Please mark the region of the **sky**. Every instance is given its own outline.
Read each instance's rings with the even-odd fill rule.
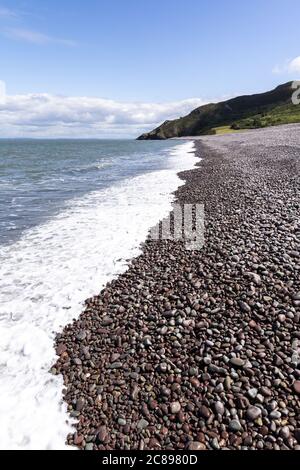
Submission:
[[[299,28],[300,0],[255,0],[244,2],[233,0],[150,0],[0,0],[0,137],[133,137],[156,126],[165,120],[181,116],[202,104],[244,94],[267,91],[282,83],[300,78],[300,32]]]

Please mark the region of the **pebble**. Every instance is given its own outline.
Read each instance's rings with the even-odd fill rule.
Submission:
[[[248,395],[251,399],[255,399],[258,393],[258,390],[255,388],[251,388],[253,389],[249,389],[247,393],[248,393]]]
[[[246,313],[250,313],[251,312],[251,308],[250,307],[247,303],[243,301],[239,301],[239,305],[241,310]]]
[[[166,373],[168,369],[168,367],[166,363],[161,363],[159,366],[159,372],[164,373]]]
[[[223,415],[225,411],[225,410],[224,406],[222,402],[219,401],[215,403],[215,410],[217,414]]]
[[[109,365],[110,370],[111,369],[118,369],[122,368],[123,365],[122,362],[115,362]]]
[[[85,339],[86,339],[87,335],[86,331],[82,330],[80,330],[78,334],[76,336],[77,340],[82,341]]]
[[[107,427],[103,425],[99,427],[97,437],[99,441],[103,443],[106,439],[108,434]]]
[[[300,395],[300,381],[295,381],[293,385],[293,390],[294,390],[296,394]]]
[[[270,416],[271,419],[277,420],[281,418],[281,412],[280,412],[276,410],[275,410],[271,412],[269,416]]]
[[[210,410],[205,405],[201,405],[203,406],[200,406],[199,411],[199,415],[203,418],[207,420],[207,418],[208,420],[211,414]]]
[[[250,406],[247,410],[247,416],[251,421],[255,421],[256,420],[260,417],[262,413],[261,409],[255,406]]]
[[[199,372],[198,368],[192,367],[189,369],[189,375],[192,376],[198,376]]]
[[[137,424],[137,426],[138,430],[142,430],[146,429],[149,425],[149,422],[148,421],[144,419],[140,419]]]
[[[121,426],[125,426],[126,424],[126,420],[122,418],[118,418],[118,424]]]
[[[102,324],[104,326],[111,326],[109,325],[113,324],[113,319],[111,317],[107,316],[106,315],[103,319]]]
[[[193,451],[202,451],[206,450],[206,448],[205,444],[200,442],[194,441],[192,442],[190,442],[188,446],[188,450]]]
[[[226,376],[225,381],[225,388],[228,392],[231,388],[232,380],[230,376]]]
[[[282,438],[286,440],[287,439],[290,437],[290,430],[288,426],[284,426],[280,431],[280,435]]]
[[[87,443],[85,447],[85,450],[88,451],[93,451],[94,447],[93,443]]]
[[[84,407],[85,403],[85,400],[83,398],[79,398],[76,402],[76,411],[82,411]]]
[[[170,410],[172,414],[176,414],[180,412],[181,408],[181,406],[179,402],[174,402],[170,404]]]
[[[151,337],[145,337],[143,341],[143,343],[146,347],[150,347],[152,344]]]
[[[245,365],[245,361],[240,358],[234,357],[230,359],[230,362],[233,366],[238,367],[243,367]]]
[[[242,431],[242,427],[239,421],[237,420],[231,420],[228,427],[229,427],[229,430],[233,432],[238,432]]]
[[[258,286],[260,286],[262,282],[260,275],[256,273],[251,273],[253,272],[249,273],[250,277],[253,279],[254,283]]]
[[[214,450],[218,450],[220,449],[220,445],[218,440],[219,439],[215,437],[215,439],[214,437],[211,441],[211,446],[212,446]]]
[[[133,387],[133,388],[131,392],[131,396],[132,400],[136,400],[138,398],[139,392],[139,387],[135,384]]]

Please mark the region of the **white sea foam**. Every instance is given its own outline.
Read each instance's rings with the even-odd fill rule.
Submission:
[[[66,436],[72,430],[66,407],[61,398],[63,385],[61,377],[52,376],[48,371],[56,360],[53,344],[55,334],[80,314],[85,299],[98,293],[107,282],[126,269],[126,259],[136,257],[140,251],[139,245],[146,238],[149,228],[169,212],[173,198],[170,194],[182,183],[176,175],[177,171],[191,168],[196,161],[193,142],[186,142],[173,148],[170,153],[170,169],[158,171],[124,181],[116,187],[94,192],[80,200],[73,200],[65,210],[47,223],[29,231],[16,244],[0,249],[0,261],[1,297],[0,306],[0,411],[1,420],[0,433],[0,449],[64,449]]]

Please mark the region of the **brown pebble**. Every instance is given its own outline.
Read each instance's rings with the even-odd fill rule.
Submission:
[[[205,444],[201,443],[202,442],[192,441],[194,442],[190,442],[188,446],[188,450],[193,451],[201,451],[206,450],[206,448]]]

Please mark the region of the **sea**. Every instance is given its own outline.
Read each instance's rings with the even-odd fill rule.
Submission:
[[[141,253],[141,244],[146,238],[150,228],[167,215],[172,206],[173,193],[183,182],[176,173],[190,169],[197,163],[193,141],[75,140],[0,140],[0,417],[0,449],[67,449],[66,438],[74,423],[69,417],[62,395],[63,386],[62,377],[48,373],[56,360],[54,345],[55,335],[80,315],[85,300],[101,291],[105,284],[126,270],[130,260]]]

